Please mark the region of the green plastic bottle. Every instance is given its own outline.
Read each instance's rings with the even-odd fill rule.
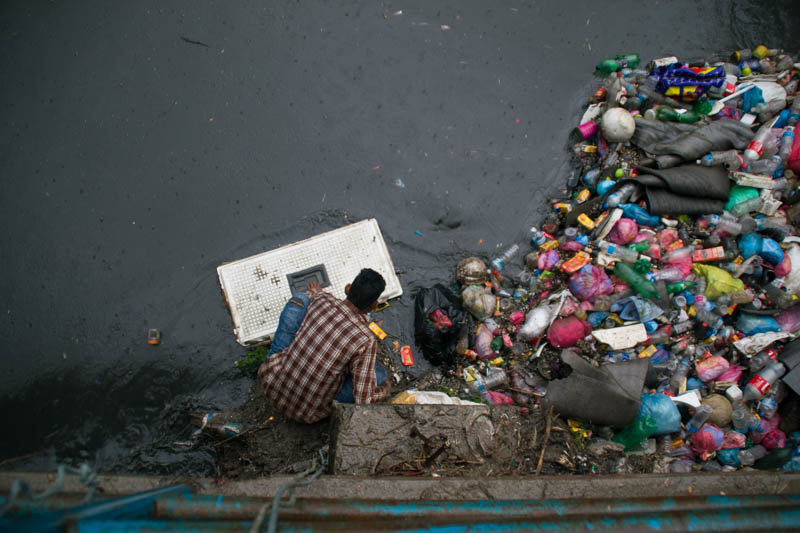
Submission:
[[[652,417],[648,415],[636,417],[634,422],[615,435],[612,439],[612,441],[625,446],[625,450],[628,451],[634,448],[656,431],[658,427],[657,421]]]
[[[614,273],[617,277],[625,282],[639,294],[646,298],[658,298],[658,292],[654,284],[646,279],[644,276],[635,271],[631,265],[618,261],[615,266]]]
[[[687,111],[683,113],[678,113],[674,108],[667,106],[659,106],[656,112],[656,119],[663,121],[668,121],[686,123],[694,123],[699,120],[699,116],[693,111]]]
[[[625,68],[629,68],[633,69],[637,68],[640,62],[639,54],[626,54],[606,59],[599,63],[596,68],[596,73],[607,75]]]
[[[628,247],[640,253],[650,250],[651,245],[649,240],[645,240],[636,243],[630,244]]]
[[[686,281],[679,281],[681,282],[668,283],[666,286],[667,292],[672,294],[673,293],[681,292],[685,290],[693,288],[696,284],[696,282]]]

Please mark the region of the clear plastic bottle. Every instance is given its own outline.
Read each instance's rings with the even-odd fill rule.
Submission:
[[[795,95],[794,99],[790,108],[790,113],[788,123],[791,126],[795,126],[800,120],[800,96]]]
[[[746,172],[765,176],[773,176],[778,168],[784,163],[778,155],[773,155],[771,156],[762,158],[748,163],[745,169]]]
[[[497,257],[492,260],[491,263],[495,270],[501,271],[504,269],[506,264],[516,256],[520,248],[518,244],[514,244],[507,249],[506,249],[504,253]]]
[[[635,251],[628,248],[616,245],[606,241],[601,241],[599,244],[599,248],[605,253],[613,257],[626,262],[634,263],[638,260],[639,254]]]
[[[757,461],[763,457],[767,455],[767,449],[760,445],[754,445],[753,447],[748,449],[742,450],[738,453],[738,457],[740,462],[743,466],[751,466]]]
[[[759,196],[757,197],[751,198],[735,205],[731,208],[731,212],[734,216],[741,217],[745,216],[754,211],[757,211],[761,209],[763,205],[763,199]]]
[[[743,433],[747,431],[751,424],[752,414],[744,403],[737,403],[732,412],[731,417],[733,428],[737,431]]]
[[[681,334],[686,332],[693,328],[693,324],[691,320],[684,320],[686,321],[679,322],[673,325],[673,332],[676,334]]]
[[[670,379],[670,389],[673,394],[676,394],[685,390],[686,380],[691,370],[689,363],[685,360],[681,360],[677,368]]]
[[[679,262],[691,257],[694,251],[694,247],[690,246],[686,246],[671,251],[664,255],[662,260],[666,263]]]
[[[614,192],[609,195],[607,201],[607,206],[610,208],[614,208],[626,202],[636,190],[636,185],[632,183],[626,183]]]
[[[548,239],[546,235],[535,227],[532,227],[530,231],[531,237],[531,241],[534,247],[538,247],[545,243]]]
[[[780,361],[776,361],[763,368],[750,379],[747,384],[744,391],[743,398],[746,401],[757,399],[761,397],[771,386],[778,379],[787,371],[785,367]]]
[[[713,409],[708,404],[701,404],[695,411],[694,415],[686,424],[686,429],[691,433],[695,433],[702,427],[712,414]]]
[[[749,144],[744,153],[744,158],[748,161],[754,161],[760,158],[764,151],[764,144],[767,140],[771,132],[773,126],[779,117],[775,117],[775,118],[763,124],[757,131],[753,139]]]
[[[662,280],[668,282],[676,282],[683,281],[686,277],[683,270],[677,267],[667,267],[669,268],[664,268],[658,271],[653,274],[653,279],[656,281]]]
[[[786,219],[778,216],[771,217],[766,217],[755,220],[757,231],[772,230],[776,230],[788,233],[793,229],[791,225],[787,223]]]
[[[785,131],[781,138],[781,142],[780,149],[778,153],[780,159],[784,164],[788,159],[791,153],[792,147],[794,140],[794,126],[788,126]],[[797,96],[795,99],[797,100]]]
[[[724,165],[729,170],[735,171],[744,166],[744,160],[737,150],[731,149],[732,150],[718,151],[713,151],[707,154],[700,159],[695,162],[705,166]]]
[[[764,418],[769,419],[773,418],[777,412],[778,408],[778,403],[771,395],[764,398],[760,401],[758,406],[759,412]]]

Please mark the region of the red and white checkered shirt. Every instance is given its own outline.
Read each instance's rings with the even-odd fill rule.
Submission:
[[[263,390],[273,405],[281,410],[289,418],[311,424],[329,415],[332,402],[341,388],[348,367],[353,378],[353,390],[356,403],[366,404],[378,402],[385,396],[384,390],[378,387],[375,374],[377,339],[370,331],[365,316],[353,310],[344,302],[323,291],[312,296],[305,318],[292,343],[283,351],[274,355],[260,366],[258,373]]]

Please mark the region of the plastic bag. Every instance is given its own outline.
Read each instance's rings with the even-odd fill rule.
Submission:
[[[758,253],[766,262],[773,264],[780,264],[784,257],[784,253],[779,244],[774,240],[765,236],[762,240],[760,249]]]
[[[491,346],[494,339],[494,335],[491,329],[482,323],[478,327],[475,339],[475,350],[478,356],[482,360],[487,360],[494,359],[498,355]]]
[[[731,466],[737,468],[741,466],[741,464],[738,458],[738,454],[740,450],[735,448],[731,448],[729,449],[722,449],[717,452],[717,461],[724,466]]]
[[[760,315],[756,315],[745,313],[740,313],[736,323],[736,328],[747,336],[761,333],[781,331],[781,325],[774,319],[768,316]]]
[[[591,265],[586,265],[570,277],[570,290],[580,301],[595,301],[596,297],[602,295],[610,295],[613,291],[613,284],[604,269]]]
[[[728,202],[725,204],[724,209],[729,212],[733,206],[755,197],[759,196],[759,190],[752,187],[738,185],[734,185],[730,190]]]
[[[513,405],[514,403],[513,399],[509,396],[503,393],[494,391],[488,391],[483,393],[485,398],[491,403],[495,405]]]
[[[583,321],[573,316],[566,318],[555,320],[548,330],[547,337],[549,342],[553,347],[560,348],[565,348],[573,345],[590,333],[592,329],[588,322]]]
[[[744,284],[742,280],[733,277],[726,271],[714,266],[708,265],[694,264],[692,268],[695,273],[706,277],[706,284],[705,297],[711,300],[716,300],[721,295],[740,291],[744,289]]]
[[[783,255],[783,259],[775,266],[774,271],[776,277],[784,277],[790,274],[792,269],[792,263],[791,258],[789,253],[785,253],[784,254],[782,250]]]
[[[559,259],[558,253],[554,250],[549,250],[540,254],[538,260],[538,268],[541,270],[550,270],[558,263]]]
[[[533,339],[542,335],[549,326],[552,315],[555,310],[552,305],[543,304],[528,312],[524,325],[517,331],[517,337],[519,340],[526,341]]]
[[[731,382],[738,383],[742,376],[742,368],[738,365],[730,365],[727,370],[726,370],[715,379],[720,382]]]
[[[706,382],[712,381],[729,369],[730,364],[723,356],[711,356],[702,359],[696,362],[696,371],[698,376],[701,381]]]
[[[421,289],[417,294],[415,300],[415,317],[414,322],[416,343],[420,346],[425,357],[434,365],[453,362],[455,348],[465,316],[461,303],[444,285],[438,284],[433,287]],[[436,324],[430,317],[436,310],[440,311]],[[450,320],[442,320],[443,317]]]
[[[633,241],[639,232],[637,222],[629,218],[622,218],[617,221],[607,237],[610,242],[617,244],[627,244]]]
[[[462,291],[462,298],[464,305],[467,309],[476,319],[481,321],[494,313],[495,305],[495,298],[488,287],[471,285]]]
[[[784,432],[778,429],[772,430],[764,434],[760,444],[769,450],[777,448],[784,448],[786,445],[786,436]]]
[[[723,449],[734,449],[743,448],[746,444],[746,436],[743,434],[736,431],[730,431],[725,433],[722,446]]]
[[[800,305],[795,305],[783,311],[775,317],[776,322],[780,325],[781,331],[788,333],[793,333],[800,330]]]
[[[718,427],[712,424],[705,423],[691,438],[691,446],[692,450],[699,454],[702,460],[706,460],[709,454],[721,449],[724,439],[724,432]]]
[[[450,405],[482,405],[478,403],[451,397],[442,392],[434,391],[428,391],[408,390],[400,393],[388,401],[392,404],[403,404],[410,405],[415,404],[419,405],[423,404]]]
[[[525,315],[523,311],[519,310],[514,310],[509,316],[509,320],[512,325],[519,325],[523,323],[525,319]]]
[[[662,247],[666,248],[670,244],[675,241],[678,240],[679,236],[678,231],[674,228],[666,228],[660,232],[658,236],[658,244]]]
[[[750,233],[740,236],[738,241],[739,249],[741,254],[744,259],[747,259],[755,255],[759,254],[761,250],[763,237],[756,233]]]
[[[647,394],[641,396],[641,405],[638,416],[651,416],[656,422],[656,427],[654,431],[651,435],[661,435],[673,433],[680,431],[681,416],[677,407],[670,397],[659,393]]]
[[[789,257],[792,264],[798,266],[798,268],[794,269],[787,274],[784,281],[785,286],[790,293],[795,294],[800,294],[800,246],[793,243],[785,252],[785,256]],[[799,133],[795,140],[795,144],[797,144],[797,139],[800,138],[800,134]]]

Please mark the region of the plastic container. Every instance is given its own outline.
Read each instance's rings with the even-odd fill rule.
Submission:
[[[746,160],[750,161],[754,161],[760,158],[764,151],[764,144],[771,133],[771,129],[776,121],[779,119],[776,116],[775,118],[764,124],[758,129],[753,139],[749,144],[743,155]]]
[[[639,259],[639,254],[634,250],[610,243],[602,240],[599,244],[600,250],[616,259],[630,263],[634,263]]]
[[[614,269],[614,274],[620,279],[624,281],[639,294],[647,298],[658,298],[658,292],[655,286],[642,275],[633,269],[631,265],[621,262],[617,262]]]
[[[780,362],[776,361],[768,365],[753,376],[748,382],[745,388],[743,396],[743,401],[748,401],[760,398],[786,371],[785,366]]]

